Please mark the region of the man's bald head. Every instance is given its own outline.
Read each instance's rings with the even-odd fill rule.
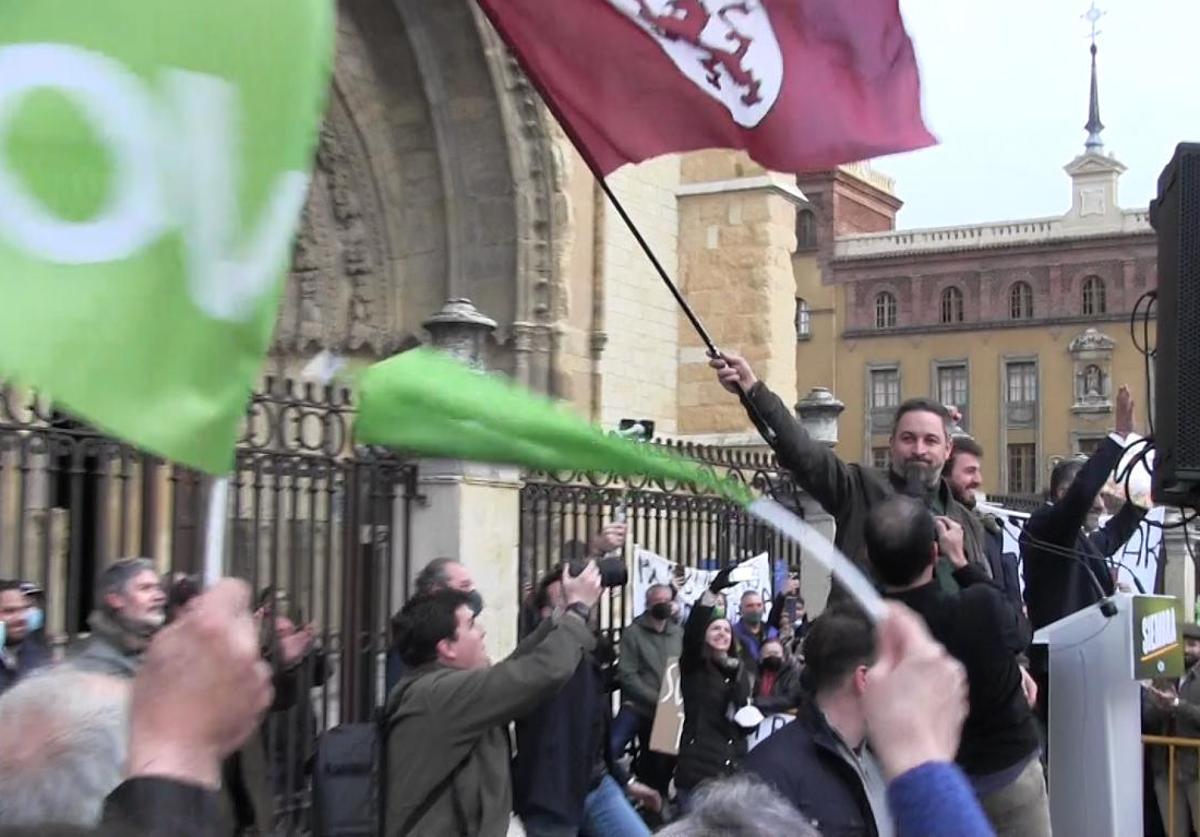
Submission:
[[[60,667],[26,678],[0,697],[0,728],[9,732],[0,753],[0,821],[7,826],[35,826],[53,824],[92,826],[99,822],[105,797],[121,783],[127,753],[129,682],[112,677]]]

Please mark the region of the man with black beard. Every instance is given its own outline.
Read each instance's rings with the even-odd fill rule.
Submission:
[[[983,485],[982,474],[984,452],[981,446],[970,436],[954,436],[952,443],[952,451],[945,467],[945,478],[956,499],[965,507],[974,512],[980,522],[984,537],[984,551],[992,571],[993,579],[1018,611],[1023,610],[1024,604],[1019,579],[1017,554],[1004,551],[1003,522],[994,516],[981,512],[977,506],[979,492]]]
[[[972,512],[955,499],[942,475],[951,450],[951,417],[944,405],[926,398],[910,398],[897,408],[890,436],[890,465],[886,472],[841,461],[830,447],[810,437],[787,405],[760,381],[744,358],[726,353],[710,362],[724,388],[733,393],[743,392],[755,410],[749,416],[772,445],[781,464],[791,472],[799,485],[816,499],[836,521],[835,544],[865,572],[873,576],[863,536],[867,517],[875,503],[899,493],[917,497],[937,516],[945,516],[963,527],[966,559],[990,579],[993,575],[984,553],[982,528]],[[943,557],[934,568],[939,587],[951,593],[960,589],[954,578],[954,567]],[[829,601],[841,600],[846,594],[835,583]]]

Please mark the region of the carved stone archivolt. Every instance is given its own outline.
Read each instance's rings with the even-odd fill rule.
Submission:
[[[386,356],[399,345],[391,303],[387,248],[379,232],[381,211],[365,156],[351,120],[335,99],[320,135],[312,181],[293,255],[293,262],[277,324],[274,348],[277,353],[307,356],[323,349],[349,354]]]

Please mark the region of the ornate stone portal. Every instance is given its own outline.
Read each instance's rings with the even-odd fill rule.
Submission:
[[[337,353],[385,356],[402,347],[405,335],[397,334],[385,248],[379,233],[380,208],[374,195],[362,148],[358,148],[348,116],[335,104],[321,132],[312,182],[275,333],[273,352],[305,357],[326,349]]]

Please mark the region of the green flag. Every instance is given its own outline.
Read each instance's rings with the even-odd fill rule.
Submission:
[[[609,436],[552,401],[533,394],[500,377],[479,373],[433,349],[415,349],[369,367],[359,378],[359,410],[355,430],[359,441],[406,450],[422,455],[514,464],[545,471],[588,470],[691,482],[744,505],[753,498],[746,484],[717,476],[711,469],[658,448]]]
[[[232,465],[238,423],[258,374],[275,320],[279,289],[307,188],[312,153],[324,103],[333,46],[332,0],[210,0],[201,4],[153,0],[37,0],[0,6],[0,346],[0,374],[43,391],[66,410],[158,454],[213,473]]]

